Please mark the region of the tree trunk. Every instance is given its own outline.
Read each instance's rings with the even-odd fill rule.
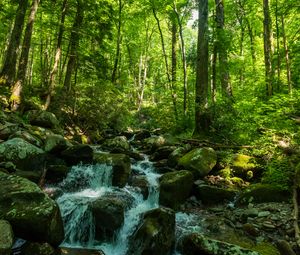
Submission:
[[[287,43],[287,40],[285,32],[285,25],[284,18],[285,17],[281,16],[282,26],[282,31],[283,41],[285,52],[286,68],[287,74],[288,90],[290,95],[292,92],[291,72],[290,66],[289,51]]]
[[[250,21],[246,18],[247,27],[248,29],[248,33],[250,41],[250,45],[251,55],[252,61],[253,73],[256,73],[256,57],[254,43],[254,39],[253,30],[251,26]]]
[[[28,19],[24,37],[23,41],[21,57],[20,58],[18,70],[17,77],[16,81],[12,89],[12,92],[10,100],[10,104],[11,110],[15,111],[19,108],[21,101],[22,94],[24,82],[25,82],[27,66],[28,64],[29,54],[33,29],[35,18],[40,0],[33,0],[29,17]]]
[[[160,35],[161,42],[162,46],[163,55],[165,62],[166,72],[168,83],[168,84],[171,88],[171,94],[175,119],[177,123],[178,121],[177,104],[176,95],[172,83],[169,71],[168,57],[167,56],[165,46],[163,34],[161,29],[160,22],[157,16],[155,8],[153,7],[152,9],[154,17],[157,23]]]
[[[77,0],[77,7],[76,16],[74,21],[70,38],[70,50],[66,73],[64,83],[64,89],[69,92],[71,89],[71,82],[72,74],[75,68],[77,56],[77,50],[80,36],[79,35],[79,31],[82,25],[84,16],[84,5],[82,1],[83,0]]]
[[[19,1],[19,5],[17,10],[13,28],[11,34],[4,62],[0,77],[0,80],[4,80],[4,84],[8,85],[9,86],[13,84],[15,78],[16,72],[17,55],[21,40],[24,24],[25,16],[28,4],[28,0],[21,0],[23,1]]]
[[[211,58],[211,92],[212,102],[215,103],[217,102],[217,97],[216,97],[217,92],[216,75],[216,70],[217,58],[218,54],[217,47],[216,43],[214,43],[213,50]]]
[[[272,79],[272,64],[271,59],[272,59],[271,38],[271,19],[269,9],[269,0],[263,0],[264,20],[264,48],[265,68],[265,80],[266,86],[267,96],[271,96],[273,94]]]
[[[172,68],[171,72],[172,78],[171,83],[172,81],[172,88],[174,93],[176,92],[177,74],[177,26],[174,19],[172,19]]]
[[[195,93],[195,126],[194,135],[200,134],[208,129],[206,113],[207,104],[208,84],[208,0],[199,0],[199,10],[198,33],[197,60],[196,82]]]
[[[224,7],[223,0],[215,0],[216,8],[216,23],[217,41],[219,60],[220,65],[219,66],[220,70],[221,82],[222,89],[227,98],[232,99],[232,88],[230,80],[229,70],[228,63],[227,49],[227,45],[225,44],[226,40],[224,32]]]
[[[59,62],[61,57],[62,47],[62,39],[64,31],[64,25],[66,13],[67,5],[68,0],[64,0],[62,7],[61,18],[59,28],[57,43],[55,58],[53,67],[50,74],[48,90],[46,101],[44,107],[45,110],[47,110],[50,104],[52,95],[54,91],[56,74],[57,74]]]
[[[119,5],[118,16],[119,14],[118,21],[118,25],[117,29],[118,29],[117,37],[116,54],[115,58],[113,71],[112,74],[112,83],[116,84],[116,79],[118,67],[120,57],[121,45],[121,39],[122,35],[121,35],[122,17],[122,10],[124,6],[124,5],[122,2],[122,0],[119,0]]]
[[[179,33],[180,37],[182,58],[183,72],[183,79],[184,97],[183,106],[184,116],[186,119],[187,115],[187,68],[186,53],[185,44],[183,34],[183,29],[181,20],[178,12],[176,6],[175,2],[174,4],[174,9],[179,27]]]
[[[277,91],[281,90],[280,89],[280,84],[281,68],[281,64],[280,47],[280,36],[279,29],[278,12],[278,0],[276,0],[275,12],[276,24],[276,33],[277,51]]]

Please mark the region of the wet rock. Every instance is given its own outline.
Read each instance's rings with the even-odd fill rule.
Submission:
[[[280,202],[289,200],[290,196],[289,192],[285,190],[283,190],[279,187],[273,185],[267,184],[253,184],[243,191],[239,197],[238,202],[242,204],[248,203],[251,202],[259,203],[268,202]]]
[[[61,181],[65,178],[70,170],[70,167],[69,167],[65,165],[49,165],[48,167],[47,165],[47,170],[45,178],[47,182],[53,183],[57,183]]]
[[[12,229],[12,228],[9,222],[4,220],[0,220],[0,254],[3,255],[9,255],[11,254],[11,250],[13,243],[14,239],[14,235]]]
[[[182,147],[180,147],[176,149],[169,155],[167,163],[168,163],[168,166],[172,167],[176,167],[180,158],[184,156],[190,149],[191,151],[191,147],[189,144]]]
[[[56,203],[52,200],[44,193],[40,189],[37,185],[23,178],[16,176],[5,174],[0,172],[0,218],[4,219],[10,222],[16,235],[24,239],[35,241],[47,242],[55,246],[58,246],[64,238],[64,232],[63,225],[59,209]]]
[[[0,161],[5,161],[5,162],[9,161],[15,164],[18,169],[23,170],[35,171],[36,170],[42,170],[45,160],[46,155],[43,150],[31,144],[20,138],[14,138],[12,139],[0,144]]]
[[[173,210],[166,208],[158,208],[149,211],[145,213],[141,222],[135,231],[130,239],[129,248],[126,254],[129,255],[144,255],[148,254],[163,255],[167,255],[171,254],[172,250],[175,240],[175,214]]]
[[[221,203],[227,201],[233,201],[236,195],[237,195],[237,191],[233,189],[220,187],[212,185],[209,185],[202,182],[195,182],[194,189],[194,195],[205,204],[214,204]]]
[[[113,169],[112,184],[113,186],[124,187],[128,181],[129,177],[131,173],[131,166],[130,159],[127,155],[123,154],[110,154],[98,153],[94,153],[94,161],[95,163],[111,165]]]
[[[104,255],[106,254],[102,251],[97,249],[97,250],[88,249],[76,248],[71,248],[64,247],[60,248],[60,253],[57,255]]]
[[[203,147],[205,148],[195,149],[189,152],[182,157],[180,159],[178,163],[179,165],[184,167],[186,169],[192,171],[193,175],[194,175],[195,179],[202,177],[205,177],[212,169],[215,166],[217,158],[216,153],[212,148]]]
[[[164,206],[177,210],[182,203],[189,197],[192,189],[193,183],[193,177],[192,173],[186,170],[183,170],[164,174],[160,179],[160,184],[159,203]]]
[[[130,149],[130,145],[126,137],[124,136],[119,136],[117,137],[113,137],[115,138],[105,140],[103,144],[102,145],[103,148],[108,149],[111,151],[114,150],[118,150],[116,151],[121,152],[126,151]]]
[[[95,234],[97,240],[111,240],[116,230],[117,230],[123,225],[124,219],[124,210],[125,206],[121,199],[113,198],[100,198],[91,203],[91,207],[95,221]]]
[[[184,237],[180,240],[179,248],[183,255],[200,255],[198,254],[205,255],[229,255],[233,254],[238,255],[260,255],[260,253],[251,250],[245,249],[239,246],[232,244],[212,239],[196,233],[192,233]]]
[[[88,145],[75,145],[61,152],[60,156],[70,165],[72,166],[73,165],[79,164],[80,162],[85,163],[92,163],[93,159],[93,149]]]
[[[55,249],[49,244],[47,243],[42,243],[33,242],[26,244],[26,245],[22,251],[22,255],[55,255],[56,253]]]
[[[137,176],[133,176],[131,180],[131,186],[136,187],[138,187],[140,189],[144,199],[148,199],[147,198],[149,194],[149,184],[146,177],[144,176],[139,175]]]
[[[66,141],[63,136],[55,134],[51,135],[48,135],[46,138],[44,148],[45,151],[51,153],[57,153],[61,152],[71,146],[71,144]]]

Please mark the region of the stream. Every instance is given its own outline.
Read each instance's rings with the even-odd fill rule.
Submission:
[[[140,220],[140,216],[145,212],[158,207],[159,194],[158,183],[159,174],[157,174],[153,165],[149,160],[148,156],[144,155],[144,159],[136,162],[132,164],[132,169],[135,173],[145,176],[149,184],[149,193],[148,198],[144,199],[140,189],[127,185],[123,188],[112,187],[112,167],[103,164],[91,165],[81,165],[73,166],[71,170],[64,181],[57,185],[61,191],[61,195],[57,198],[57,202],[60,208],[64,223],[65,233],[65,239],[61,246],[71,248],[86,248],[90,249],[101,250],[107,255],[125,255],[128,248],[129,238],[135,230]],[[96,240],[94,218],[89,204],[108,194],[113,194],[114,196],[129,197],[130,202],[130,206],[125,212],[124,222],[121,228],[114,235],[113,241],[109,242],[100,242]],[[178,240],[183,234],[193,231],[199,231],[200,227],[195,224],[198,220],[195,215],[189,215],[185,213],[179,212],[176,215],[176,239]],[[175,250],[173,254],[179,255],[180,253]]]

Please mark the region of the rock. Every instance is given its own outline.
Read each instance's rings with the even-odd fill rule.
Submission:
[[[125,207],[123,202],[119,199],[115,198],[107,198],[103,197],[96,200],[91,203],[91,207],[95,221],[95,231],[96,239],[101,241],[106,240],[112,240],[115,232],[123,225],[124,219],[124,211]]]
[[[296,255],[296,254],[291,247],[289,243],[285,240],[280,240],[277,242],[277,246],[279,250],[281,255]]]
[[[14,239],[14,235],[12,229],[12,228],[9,222],[4,220],[0,220],[0,254],[3,255],[9,255],[11,254],[11,250],[13,243]]]
[[[117,152],[121,152],[126,151],[130,149],[130,145],[126,137],[124,136],[119,136],[114,138],[105,140],[103,144],[102,145],[103,148],[108,149],[111,151],[114,150]]]
[[[47,182],[53,183],[57,183],[63,180],[67,175],[71,168],[65,165],[51,165],[47,167],[47,170],[45,178]]]
[[[12,139],[0,144],[0,161],[9,161],[15,164],[18,169],[23,170],[29,170],[33,171],[38,170],[42,170],[45,160],[45,155],[44,151],[33,145],[20,138],[14,138]]]
[[[80,162],[85,163],[92,163],[93,159],[93,149],[88,145],[75,145],[61,152],[60,156],[67,162],[70,166],[79,164]]]
[[[26,244],[26,245],[22,252],[22,255],[55,255],[56,253],[55,249],[49,244],[47,243],[43,243],[31,242],[33,243]]]
[[[260,184],[254,184],[250,185],[247,189],[243,190],[238,199],[239,204],[243,204],[251,202],[259,203],[270,202],[277,202],[288,201],[290,197],[290,195],[288,191],[284,190],[279,187],[269,184],[264,184],[258,183]]]
[[[270,211],[262,211],[258,213],[258,217],[266,217],[272,214],[271,213]]]
[[[180,159],[178,163],[186,169],[192,171],[193,174],[196,179],[198,178],[205,177],[212,169],[215,166],[217,158],[216,152],[211,148],[203,147],[205,148],[201,148],[195,149],[189,152],[182,157]]]
[[[172,167],[176,167],[180,158],[184,156],[190,149],[191,151],[191,146],[188,144],[183,147],[180,147],[176,149],[169,155],[168,160],[168,166]]]
[[[164,174],[160,178],[160,184],[159,203],[164,206],[169,207],[175,210],[177,210],[182,203],[189,197],[193,186],[193,177],[192,173],[186,170],[183,170]]]
[[[234,176],[237,176],[243,178],[251,179],[253,175],[253,173],[251,177],[250,175],[249,171],[250,172],[254,173],[257,172],[257,163],[255,162],[255,158],[253,158],[253,157],[241,154],[235,154],[233,157],[231,165],[231,167],[233,171]]]
[[[127,155],[123,154],[110,154],[98,153],[94,153],[94,161],[95,163],[111,165],[113,169],[112,184],[113,186],[124,187],[128,181],[129,177],[131,173],[131,166],[130,159]]]
[[[23,178],[16,176],[5,174],[0,172],[0,218],[7,220],[11,223],[14,232],[17,236],[27,240],[47,242],[55,246],[58,246],[64,238],[64,233],[63,224],[57,203],[52,200],[44,193],[40,189],[37,185]]]
[[[16,171],[17,169],[17,167],[11,162],[1,162],[0,164],[0,168],[5,169],[7,172],[12,173]]]
[[[32,110],[27,112],[27,115],[29,119],[30,124],[33,125],[46,128],[55,129],[59,127],[59,122],[54,114],[50,112],[44,111],[40,111]]]
[[[9,137],[9,139],[18,138],[20,138],[35,146],[40,147],[42,147],[43,143],[39,138],[33,135],[27,131],[17,131]]]
[[[193,233],[183,237],[180,241],[179,248],[183,255],[200,255],[198,254],[205,255],[232,255],[230,254],[239,255],[260,255],[260,253],[240,247],[240,246],[224,242],[209,238],[197,233]]]
[[[136,187],[140,189],[144,199],[148,199],[147,198],[149,194],[149,184],[146,177],[145,176],[137,175],[135,176],[133,176],[131,180],[131,186]]]
[[[166,134],[167,135],[154,136],[144,139],[144,146],[148,149],[149,149],[153,152],[159,148],[165,146],[170,146],[176,144],[178,141],[178,139],[170,135]]]
[[[175,214],[173,210],[166,208],[158,208],[149,211],[145,213],[141,222],[135,231],[130,239],[127,255],[144,255],[148,254],[163,255],[167,255],[171,254],[172,250],[175,240]]]
[[[46,138],[44,148],[45,151],[51,153],[58,153],[62,151],[68,149],[66,148],[71,147],[71,144],[66,141],[63,136],[55,134],[51,135],[48,135]]]
[[[97,250],[91,249],[84,248],[86,249],[80,248],[73,248],[63,247],[61,248],[60,249],[60,253],[57,255],[104,255],[106,254],[102,251],[98,249]]]
[[[152,156],[151,155],[151,160],[154,161],[158,161],[163,159],[167,159],[169,156],[176,148],[175,146],[165,146],[158,148]]]
[[[28,171],[16,170],[16,172],[14,174],[20,177],[26,178],[27,179],[33,182],[38,184],[40,180],[42,173],[41,171]]]
[[[210,185],[203,183],[198,184],[200,183],[195,182],[194,191],[194,195],[205,204],[213,204],[222,203],[226,201],[233,201],[236,195],[237,195],[237,191],[233,189],[220,187],[214,185]]]
[[[143,139],[151,137],[151,135],[150,131],[146,130],[141,130],[137,132],[134,137],[135,140],[143,140]]]
[[[2,124],[0,122],[0,139],[2,140],[6,140],[12,135],[19,130],[19,126],[16,124],[4,122],[6,123]]]
[[[243,225],[243,230],[248,234],[254,237],[260,236],[259,235],[259,231],[253,224],[247,223]]]

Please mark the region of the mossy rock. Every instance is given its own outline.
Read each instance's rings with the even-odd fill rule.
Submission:
[[[55,129],[59,128],[59,122],[55,115],[53,113],[45,111],[29,110],[26,114],[28,118],[31,125],[39,126],[42,127],[46,128]]]
[[[76,165],[80,163],[92,163],[93,159],[93,149],[88,145],[75,145],[73,146],[68,148],[60,153],[60,157],[67,162],[68,165],[73,166],[71,165]]]
[[[55,246],[58,246],[64,238],[64,233],[63,224],[58,205],[45,194],[41,190],[37,185],[21,177],[12,175],[5,174],[0,172],[0,219],[4,219],[10,222],[16,235],[17,236],[27,240],[47,242]]]
[[[183,147],[176,148],[173,152],[169,155],[167,163],[168,163],[168,166],[172,167],[176,167],[180,158],[184,156],[190,149],[191,151],[191,146],[188,144]]]
[[[13,245],[14,239],[14,235],[12,229],[12,228],[9,222],[4,220],[0,220],[0,254],[3,255],[10,255],[11,253],[11,249]]]
[[[22,254],[25,255],[56,255],[56,251],[55,250],[51,245],[47,243],[42,243],[33,242],[26,244],[26,245],[22,251]]]
[[[180,205],[189,197],[193,186],[193,176],[191,172],[186,170],[179,171],[167,173],[161,176],[160,180],[160,184],[159,203],[164,206],[169,207],[175,210],[179,209]]]
[[[235,154],[232,159],[231,166],[233,173],[234,176],[237,176],[243,178],[251,179],[253,176],[258,170],[258,165],[256,162],[255,158],[252,157],[247,155],[239,154]],[[252,176],[251,174],[250,172],[252,172]]]
[[[93,159],[94,163],[105,164],[112,166],[113,170],[112,183],[113,186],[124,187],[127,183],[129,179],[130,173],[131,175],[131,164],[129,156],[128,156],[124,154],[112,154],[98,153],[94,153],[94,155]]]
[[[291,194],[286,190],[281,188],[281,187],[269,184],[265,184],[259,183],[258,184],[254,184],[249,186],[250,187],[244,190],[243,190],[238,199],[239,204],[246,204],[250,202],[260,203],[269,202],[280,202],[287,201],[291,199]]]
[[[51,135],[48,135],[46,138],[44,148],[45,151],[51,153],[58,153],[72,146],[67,140],[65,140],[63,136],[55,134]]]
[[[215,151],[211,148],[205,147],[203,148],[198,148],[191,151],[186,154],[182,157],[180,159],[178,163],[181,166],[185,168],[183,169],[191,170],[194,175],[195,179],[199,178],[204,177],[209,173],[216,164],[217,160],[217,156]]]
[[[121,152],[126,151],[130,149],[130,145],[126,137],[124,136],[119,136],[109,139],[105,140],[103,144],[102,143],[102,147],[111,151],[113,150]]]

